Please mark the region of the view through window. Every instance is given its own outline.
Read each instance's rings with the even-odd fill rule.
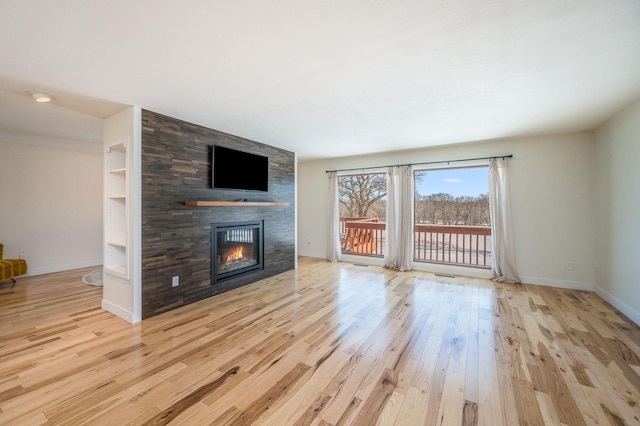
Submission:
[[[415,211],[414,260],[419,261],[446,263],[487,268],[491,266],[491,230],[489,210],[488,179],[488,167],[448,168],[447,169],[419,170],[414,171],[415,185]]]
[[[338,177],[340,213],[340,236],[342,252],[346,254],[354,254],[383,257],[387,196],[387,182],[386,173],[369,173],[367,174],[347,175]]]
[[[414,171],[415,188],[414,213],[415,220],[414,237],[414,261],[432,262],[484,268],[490,268],[492,255],[488,186],[488,166],[476,167],[418,170]],[[378,257],[384,257],[386,231],[387,181],[386,173],[363,173],[338,177],[340,216],[340,240],[342,253]]]

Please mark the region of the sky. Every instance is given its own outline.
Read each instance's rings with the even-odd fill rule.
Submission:
[[[427,195],[437,193],[449,193],[455,197],[465,195],[474,197],[488,192],[488,167],[474,167],[468,168],[433,170],[416,172],[416,176],[419,172],[423,177],[422,182],[416,184],[416,188],[420,195]]]

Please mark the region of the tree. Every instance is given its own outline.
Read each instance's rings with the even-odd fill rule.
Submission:
[[[489,226],[489,211],[488,194],[482,194],[476,197],[468,196],[462,196],[454,197],[450,194],[446,193],[438,193],[427,195],[417,195],[415,212],[416,222],[421,223],[452,225]]]
[[[483,225],[490,226],[490,217],[489,196],[488,192],[480,195],[476,199],[476,213],[474,217],[475,221],[472,225]]]
[[[469,225],[474,225],[474,214],[476,205],[476,201],[475,197],[469,196],[459,196],[455,198],[458,209],[457,215],[456,224]]]
[[[432,203],[435,207],[436,213],[436,220],[442,221],[442,223],[447,225],[455,223],[456,217],[456,208],[454,198],[451,194],[445,193],[438,193],[427,196],[428,202]]]
[[[377,215],[381,209],[372,209],[372,207],[382,204],[387,194],[386,179],[386,175],[382,173],[376,174],[368,174],[341,176],[338,181],[339,187],[339,202],[346,208],[344,216],[355,217],[367,217],[371,210],[377,210]],[[384,220],[385,218],[379,218]]]

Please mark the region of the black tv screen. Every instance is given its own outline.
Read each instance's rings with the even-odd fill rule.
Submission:
[[[268,157],[260,155],[245,152],[220,146],[214,145],[212,152],[212,185],[214,189],[225,189],[259,191],[268,191]]]

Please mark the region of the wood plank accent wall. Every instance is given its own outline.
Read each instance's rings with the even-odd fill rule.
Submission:
[[[294,222],[295,216],[294,180],[295,158],[291,152],[148,111],[143,109],[142,114],[142,315],[143,319],[294,268],[295,248]],[[264,220],[264,269],[211,286],[211,223],[249,220]],[[211,189],[211,153],[213,144],[269,156],[269,192],[254,192]],[[272,201],[289,203],[285,206],[195,207],[185,205],[185,200],[210,200],[233,201],[240,199],[263,202]],[[180,284],[176,288],[171,285],[173,276],[180,276]]]

